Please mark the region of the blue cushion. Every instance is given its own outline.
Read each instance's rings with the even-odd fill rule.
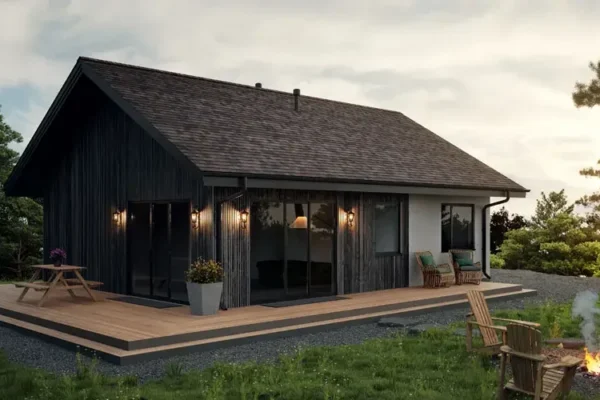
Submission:
[[[478,266],[470,265],[463,265],[458,268],[462,271],[479,271],[482,269]]]

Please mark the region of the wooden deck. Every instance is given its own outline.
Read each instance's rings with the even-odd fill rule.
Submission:
[[[345,299],[341,300],[279,308],[253,306],[222,311],[213,316],[191,316],[188,306],[160,309],[110,300],[117,295],[99,291],[94,292],[100,301],[95,303],[81,293],[79,299],[74,299],[64,293],[53,294],[42,308],[35,306],[41,294],[35,293],[21,303],[17,303],[20,291],[12,285],[0,285],[0,323],[43,338],[71,348],[83,348],[94,352],[100,357],[117,364],[128,364],[143,360],[251,342],[276,337],[331,329],[341,325],[371,322],[390,315],[413,315],[446,308],[461,307],[466,304],[466,290],[477,289],[484,291],[488,301],[534,295],[536,291],[524,289],[519,285],[484,282],[479,286],[465,285],[439,289],[408,288],[344,295]]]

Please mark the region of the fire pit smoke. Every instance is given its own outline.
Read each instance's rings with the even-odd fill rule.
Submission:
[[[599,297],[597,293],[590,291],[585,291],[577,294],[573,303],[572,314],[573,318],[581,317],[582,321],[580,325],[582,335],[586,345],[584,366],[580,369],[589,375],[600,376],[600,353],[598,353],[596,334],[596,323],[595,321],[596,315],[600,315],[600,310],[597,306]]]

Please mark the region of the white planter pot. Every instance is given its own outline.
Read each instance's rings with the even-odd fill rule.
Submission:
[[[223,282],[220,282],[208,284],[201,284],[186,282],[188,297],[190,304],[191,313],[194,315],[209,315],[216,314],[219,309],[223,284]]]

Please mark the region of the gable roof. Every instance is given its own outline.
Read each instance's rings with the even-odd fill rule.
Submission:
[[[79,69],[132,116],[136,121],[169,150],[178,153],[179,158],[209,176],[237,176],[414,186],[496,190],[522,192],[526,189],[399,112],[391,111],[301,95],[297,112],[294,106],[294,94],[289,93],[100,60],[80,57],[74,69]]]

